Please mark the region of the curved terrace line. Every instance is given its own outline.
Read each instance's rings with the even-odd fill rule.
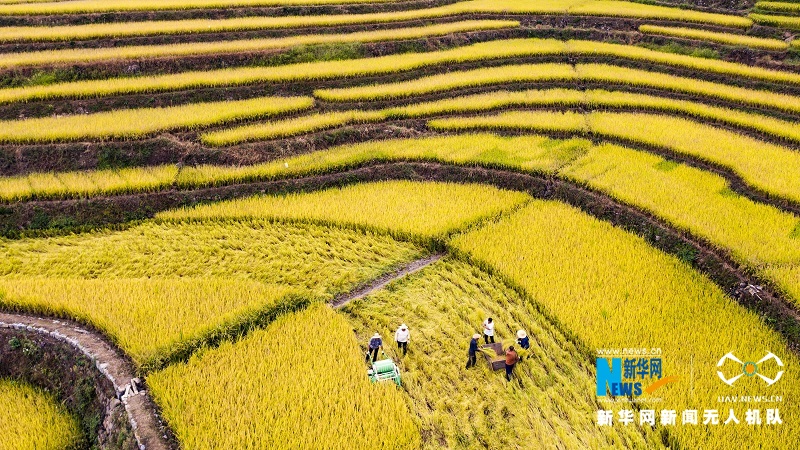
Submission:
[[[544,135],[555,138],[565,138],[580,137],[617,144],[637,150],[644,151],[718,175],[726,180],[731,190],[755,202],[774,207],[782,211],[800,216],[800,202],[756,186],[746,180],[743,175],[737,172],[732,168],[721,163],[703,159],[695,155],[683,153],[666,146],[649,143],[644,143],[612,134],[599,132],[595,130],[574,130],[560,127],[546,128],[527,127],[523,124],[517,129],[509,127],[472,126],[456,130],[438,129],[429,127],[428,120],[406,119],[383,119],[381,120],[365,120],[361,123],[377,122],[383,125],[395,125],[407,127],[432,135],[448,134],[453,131],[488,132],[494,134],[515,136],[530,134]],[[359,123],[358,119],[341,123],[334,123],[300,134],[298,138],[303,139],[317,132],[323,136],[332,134],[345,129],[352,128],[352,122]],[[704,120],[695,116],[662,110],[659,114],[674,117],[685,118],[695,122],[714,126],[724,130],[739,132],[739,127],[732,126],[712,120]],[[577,108],[561,107],[524,108],[500,109],[500,111],[572,111],[583,112],[578,104]],[[375,137],[369,133],[361,133],[353,143],[367,142]],[[607,107],[602,109],[609,109],[619,112],[634,111],[649,111],[643,108],[621,108]],[[440,117],[471,117],[469,112],[455,114],[443,115]],[[763,140],[762,134],[750,132],[741,134]],[[288,142],[288,139],[279,139],[272,142]],[[784,143],[773,139],[766,142]],[[319,151],[325,148],[314,148]],[[434,116],[425,118],[432,120]]]
[[[241,40],[266,40],[285,39],[311,34],[347,34],[372,31],[440,25],[469,21],[491,21],[520,23],[513,31],[486,33],[497,39],[526,38],[547,38],[555,34],[566,38],[604,42],[615,42],[635,38],[629,45],[647,42],[657,44],[673,41],[715,49],[721,52],[722,60],[734,62],[746,56],[749,65],[775,69],[782,67],[780,61],[752,60],[752,56],[739,54],[740,46],[718,42],[695,40],[639,32],[640,27],[678,28],[682,25],[669,21],[628,18],[611,18],[584,16],[568,16],[568,24],[562,16],[505,14],[482,14],[468,13],[431,19],[406,20],[369,24],[351,24],[317,27],[240,30],[209,32],[194,32],[187,34],[160,34],[124,37],[102,37],[87,40],[0,42],[0,53],[55,52],[70,50],[105,49],[112,47],[122,48],[139,46],[152,47],[158,46],[217,43]],[[125,76],[127,65],[106,63],[81,63],[80,67],[90,67],[113,76]],[[218,54],[221,67],[241,65],[240,60],[232,56],[253,54],[253,51]],[[183,70],[198,70],[207,66],[192,64],[193,59],[187,56],[169,59],[172,64]],[[780,51],[749,47],[750,54],[777,56],[786,54],[786,50]],[[704,26],[701,30],[726,35],[739,36],[726,27]],[[42,67],[57,66],[57,63],[46,63]],[[488,39],[469,39],[473,43]],[[257,56],[270,52],[257,52]],[[142,67],[141,71],[154,71]],[[782,68],[791,71],[791,66]],[[384,50],[381,54],[390,54]]]
[[[5,312],[0,309],[0,328],[20,330],[48,335],[75,348],[95,362],[96,369],[112,383],[126,410],[131,427],[140,448],[148,450],[171,450],[172,446],[168,438],[167,425],[160,421],[158,408],[135,374],[135,368],[123,351],[110,344],[103,333],[74,324],[70,320],[36,316],[24,313]],[[339,308],[356,299],[361,298],[383,288],[393,282],[423,269],[444,257],[443,253],[437,253],[413,261],[389,273],[355,288],[351,291],[338,296],[329,303],[335,308]]]
[[[660,52],[637,47],[588,41],[561,41],[550,39],[516,39],[490,41],[452,49],[421,53],[397,54],[368,58],[314,62],[265,67],[241,67],[203,71],[182,72],[173,74],[65,82],[48,85],[0,89],[0,103],[9,104],[32,100],[111,97],[130,94],[182,91],[204,88],[220,88],[224,86],[246,86],[261,83],[302,83],[308,81],[341,80],[370,81],[370,77],[405,74],[415,71],[446,66],[452,70],[455,64],[500,62],[515,58],[540,57],[576,58],[583,57],[619,59],[639,64],[655,64],[677,70],[683,69],[712,76],[732,77],[747,81],[795,87],[800,84],[800,74],[748,66],[741,64]]]
[[[555,51],[547,45],[565,45],[575,42],[588,46],[592,41],[562,41],[518,38],[519,28],[469,32],[470,40],[479,42],[468,46],[445,49],[450,45],[459,45],[458,34],[437,38],[437,50],[424,53],[398,54],[399,49],[390,42],[364,44],[370,56],[357,59],[322,61],[259,67],[240,66],[252,55],[227,55],[234,60],[220,63],[231,68],[208,67],[208,58],[195,57],[201,69],[185,71],[183,67],[174,73],[172,64],[162,60],[158,74],[133,77],[115,75],[111,78],[78,80],[39,86],[0,88],[0,118],[10,119],[93,113],[158,105],[174,106],[192,103],[258,97],[266,90],[275,95],[335,94],[332,104],[351,100],[341,97],[388,87],[394,89],[400,85],[413,87],[421,81],[452,80],[453,73],[460,75],[454,85],[440,86],[428,83],[425,92],[412,92],[418,97],[471,89],[491,89],[500,85],[533,81],[570,87],[596,85],[630,90],[645,89],[741,108],[753,109],[775,117],[797,117],[800,113],[797,99],[800,94],[800,87],[789,80],[785,83],[763,79],[770,74],[800,81],[800,74],[754,66],[754,77],[735,71],[745,66],[734,62],[711,60],[727,68],[722,72],[696,70],[676,63],[686,60],[693,63],[703,59],[649,50],[639,47],[596,42],[606,48],[617,47],[672,61],[667,62],[607,54],[586,54]],[[504,75],[506,65],[511,69],[521,65],[541,65],[544,73],[534,76],[537,70],[532,66],[527,77]],[[103,92],[83,89],[105,83],[124,83]],[[134,87],[130,92],[126,86],[137,80],[157,85],[157,89]],[[493,50],[495,55],[470,55],[461,60],[461,52]],[[211,73],[225,75],[232,84],[217,78],[209,85],[205,79]],[[364,70],[354,72],[346,66],[352,62],[369,64]],[[378,92],[382,100],[398,101],[411,95],[384,95]],[[520,48],[510,51],[496,47],[498,43],[516,44]],[[563,65],[562,74],[549,73],[546,67]],[[447,67],[451,74],[441,74],[442,58],[451,62]],[[397,73],[382,65],[381,61],[398,64]],[[418,61],[411,64],[396,62],[405,55]],[[23,95],[31,98],[23,102],[11,99]],[[486,74],[499,72],[495,77],[485,80]],[[307,76],[299,75],[308,70],[317,71]]]
[[[800,208],[796,203],[752,187],[745,180],[725,166],[707,162],[691,156],[677,153],[670,149],[652,145],[641,144],[621,138],[603,138],[605,142],[615,143],[631,148],[652,153],[670,160],[679,162],[698,169],[718,175],[725,180],[732,191],[755,202],[795,215],[800,215]],[[124,198],[126,202],[131,201],[129,214],[113,209],[107,212],[112,215],[110,222],[124,221],[119,217],[128,217],[124,220],[150,217],[142,212],[149,208],[140,205],[150,203],[140,198],[150,196],[155,199],[168,198],[177,187],[177,192],[202,191],[206,188],[202,185],[176,186],[173,170],[168,183],[152,186],[142,192],[128,195],[108,193],[80,194],[95,199],[85,207],[90,211],[94,208],[101,209],[100,205],[105,204],[108,198]],[[41,210],[41,205],[60,204],[56,201],[41,200],[25,200],[14,203],[6,203],[6,214],[0,216],[0,229],[5,229],[5,234],[14,233],[14,230],[27,229],[39,212],[51,217],[73,217],[88,214],[75,210],[70,206],[59,207],[49,211],[50,205]],[[264,177],[260,180],[291,186],[298,177],[313,177],[313,171],[274,178]],[[595,135],[560,131],[536,133],[558,138],[576,136],[588,137],[594,139]],[[493,130],[494,134],[517,136],[529,134],[529,132],[508,130],[498,132]],[[402,123],[422,132],[426,131],[425,122]],[[358,132],[358,140],[369,140],[375,138],[375,133]],[[322,172],[326,173],[344,170],[352,165],[338,166]],[[102,225],[105,221],[87,223],[92,226]],[[220,185],[236,184],[236,182],[224,181]],[[63,205],[71,204],[67,200]],[[558,176],[556,173],[547,176]]]
[[[514,107],[568,107],[621,109],[628,108],[674,115],[686,115],[696,121],[725,124],[757,135],[762,139],[800,145],[800,130],[793,121],[779,118],[800,116],[800,96],[774,95],[763,101],[752,100],[763,92],[754,90],[735,88],[722,84],[703,82],[704,88],[676,90],[672,87],[695,80],[666,75],[669,86],[636,81],[650,72],[602,64],[571,65],[554,63],[516,65],[464,72],[479,77],[474,82],[443,86],[426,86],[425,90],[414,90],[399,97],[391,94],[404,85],[415,86],[428,79],[443,80],[460,74],[440,75],[406,82],[362,87],[318,90],[317,110],[322,112],[368,116],[372,113],[372,120],[351,118],[347,123],[393,118],[410,118],[471,111],[475,113]],[[237,122],[250,123],[256,114],[241,110],[248,101],[256,103],[260,99],[246,94],[244,100],[201,101],[193,102],[185,95],[178,105],[155,107],[137,107],[137,98],[116,97],[112,100],[95,101],[111,105],[97,112],[51,116],[52,107],[47,103],[48,116],[40,117],[20,104],[29,118],[0,121],[0,146],[18,144],[44,144],[98,140],[124,140],[147,137],[165,131],[205,130],[200,139],[211,146],[231,145],[241,142],[259,140],[260,135],[244,136],[237,140],[219,140],[208,135],[226,135],[226,130],[218,128],[226,121],[214,120],[185,126],[174,120],[149,121],[147,126],[130,127],[127,120],[113,120],[114,115],[154,112],[181,108],[189,110],[207,105],[221,106],[238,117]],[[611,79],[603,83],[592,74],[606,70],[616,71],[620,80]],[[707,89],[723,91],[727,89],[739,91],[736,95],[719,96]],[[491,101],[479,95],[497,91],[502,97]],[[18,116],[16,108],[0,108],[2,115]],[[152,105],[155,97],[139,94],[138,99]],[[377,90],[378,99],[366,98],[366,94]],[[124,103],[124,109],[113,108],[118,101]],[[483,79],[503,73],[502,79]],[[80,108],[93,108],[82,100]],[[290,136],[286,133],[261,139]],[[629,92],[628,98],[619,98],[622,92]],[[507,70],[528,75],[509,75]],[[472,104],[465,101],[478,99],[480,103]],[[304,128],[298,128],[293,134],[305,132]],[[453,96],[461,97],[465,102],[459,103]],[[231,98],[231,91],[225,90],[227,98]],[[545,72],[539,75],[531,75],[537,71]]]
[[[90,331],[63,320],[49,319],[23,314],[19,314],[0,311],[0,328],[7,328],[45,334],[74,347],[95,362],[96,367],[113,385],[117,393],[121,395],[121,400],[125,408],[130,424],[140,448],[150,450],[170,450],[171,446],[162,431],[165,426],[160,424],[157,411],[147,391],[138,389],[134,369],[128,358],[113,346],[109,344],[104,336],[94,331]]]
[[[632,205],[613,199],[608,195],[566,180],[543,174],[534,174],[494,168],[425,162],[373,162],[327,174],[308,177],[189,190],[173,190],[159,193],[130,195],[84,200],[39,201],[10,205],[19,214],[31,216],[33,211],[62,217],[101,218],[85,225],[98,226],[129,221],[131,215],[143,218],[153,216],[156,212],[202,202],[210,202],[262,194],[273,194],[317,190],[360,182],[386,180],[402,180],[464,182],[489,184],[499,188],[526,192],[537,198],[562,201],[578,208],[591,215],[642,236],[650,237],[648,243],[665,252],[679,256],[689,247],[697,255],[689,262],[693,267],[706,275],[742,306],[768,318],[771,326],[784,337],[793,351],[800,352],[800,313],[796,307],[775,291],[763,280],[751,275],[723,250]]]
[[[736,15],[711,13],[665,6],[657,6],[618,0],[557,0],[543,3],[536,0],[473,0],[450,3],[446,5],[416,10],[406,10],[394,14],[395,17],[379,18],[370,18],[371,21],[382,21],[400,18],[431,18],[466,13],[502,13],[564,15],[565,14],[675,20],[694,23],[726,26],[740,28],[749,28],[754,22],[750,19]],[[226,7],[291,6],[309,6],[329,4],[358,3],[364,0],[235,0],[231,1],[211,0],[143,0],[126,2],[102,0],[83,0],[62,3],[0,4],[0,15],[10,16],[71,14],[169,10],[215,8]]]
[[[0,54],[0,70],[5,70],[71,64],[92,65],[99,66],[110,61],[143,60],[156,58],[209,55],[278,51],[306,45],[312,45],[389,42],[413,39],[436,38],[451,34],[464,34],[477,31],[506,29],[518,27],[520,22],[501,20],[468,20],[438,24],[345,33],[306,34],[286,37],[248,39],[157,45],[119,46],[87,49],[67,49],[4,53]]]

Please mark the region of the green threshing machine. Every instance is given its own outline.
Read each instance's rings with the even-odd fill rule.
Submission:
[[[372,382],[393,381],[399,386],[401,386],[401,377],[399,369],[391,358],[386,358],[386,355],[384,354],[385,359],[376,361],[372,364],[372,368],[367,371],[369,377]]]

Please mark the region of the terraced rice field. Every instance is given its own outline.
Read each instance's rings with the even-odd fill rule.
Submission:
[[[38,390],[29,385],[7,380],[0,380],[0,412],[0,423],[4,432],[0,438],[0,448],[9,450],[14,449],[24,450],[33,449],[55,450],[68,447],[78,436],[77,425],[74,420],[54,398],[46,393]]]
[[[798,2],[648,2],[565,0],[363,1],[347,0],[0,0],[0,430],[0,449],[42,448],[255,449],[379,449],[793,448],[798,431],[800,320],[800,75],[796,64]],[[467,367],[469,342],[490,316],[503,354],[515,345],[522,358],[509,376],[490,369],[480,348],[476,367]],[[96,360],[85,380],[54,341]],[[375,332],[382,336],[377,376],[366,354]],[[401,324],[411,330],[407,353],[394,340]],[[64,397],[93,413],[84,416],[58,403]],[[401,378],[381,381],[383,363]],[[530,345],[520,349],[519,330],[525,331]]]

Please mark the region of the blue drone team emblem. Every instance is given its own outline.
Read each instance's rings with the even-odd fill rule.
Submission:
[[[719,360],[717,367],[720,368],[729,359],[741,364],[741,373],[730,378],[726,378],[722,371],[718,370],[717,373],[722,381],[731,386],[742,376],[749,376],[747,377],[757,376],[762,379],[770,386],[777,382],[782,376],[785,371],[781,370],[778,371],[774,378],[770,378],[759,372],[759,367],[762,363],[771,359],[775,360],[779,368],[783,368],[784,364],[779,357],[770,352],[758,362],[749,361],[744,363],[730,352]]]

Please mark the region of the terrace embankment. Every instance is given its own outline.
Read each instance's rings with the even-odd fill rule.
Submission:
[[[640,209],[584,186],[548,175],[525,173],[486,167],[448,165],[439,163],[406,161],[393,163],[373,162],[355,168],[341,169],[337,172],[300,178],[268,181],[188,190],[179,190],[78,200],[38,201],[24,202],[8,205],[1,222],[6,234],[13,235],[35,223],[42,225],[68,222],[77,227],[96,227],[152,217],[156,212],[194,204],[249,196],[262,193],[273,194],[317,190],[360,182],[403,179],[490,184],[500,188],[527,192],[537,198],[559,200],[577,207],[592,215],[643,237],[653,246],[682,259],[705,274],[742,305],[768,319],[771,326],[785,337],[793,350],[800,351],[800,312],[767,283],[736,262],[727,252]]]
[[[55,320],[26,315],[0,312],[0,340],[4,341],[0,351],[2,375],[21,378],[54,391],[64,398],[69,409],[82,420],[85,433],[97,427],[97,442],[105,448],[113,448],[113,442],[122,442],[120,448],[141,447],[156,450],[165,450],[178,448],[171,433],[160,420],[158,409],[142,386],[136,382],[133,364],[102,336],[64,320]],[[135,437],[135,443],[126,437],[125,432]],[[137,384],[136,394],[130,389]],[[32,351],[23,351],[26,346]]]

